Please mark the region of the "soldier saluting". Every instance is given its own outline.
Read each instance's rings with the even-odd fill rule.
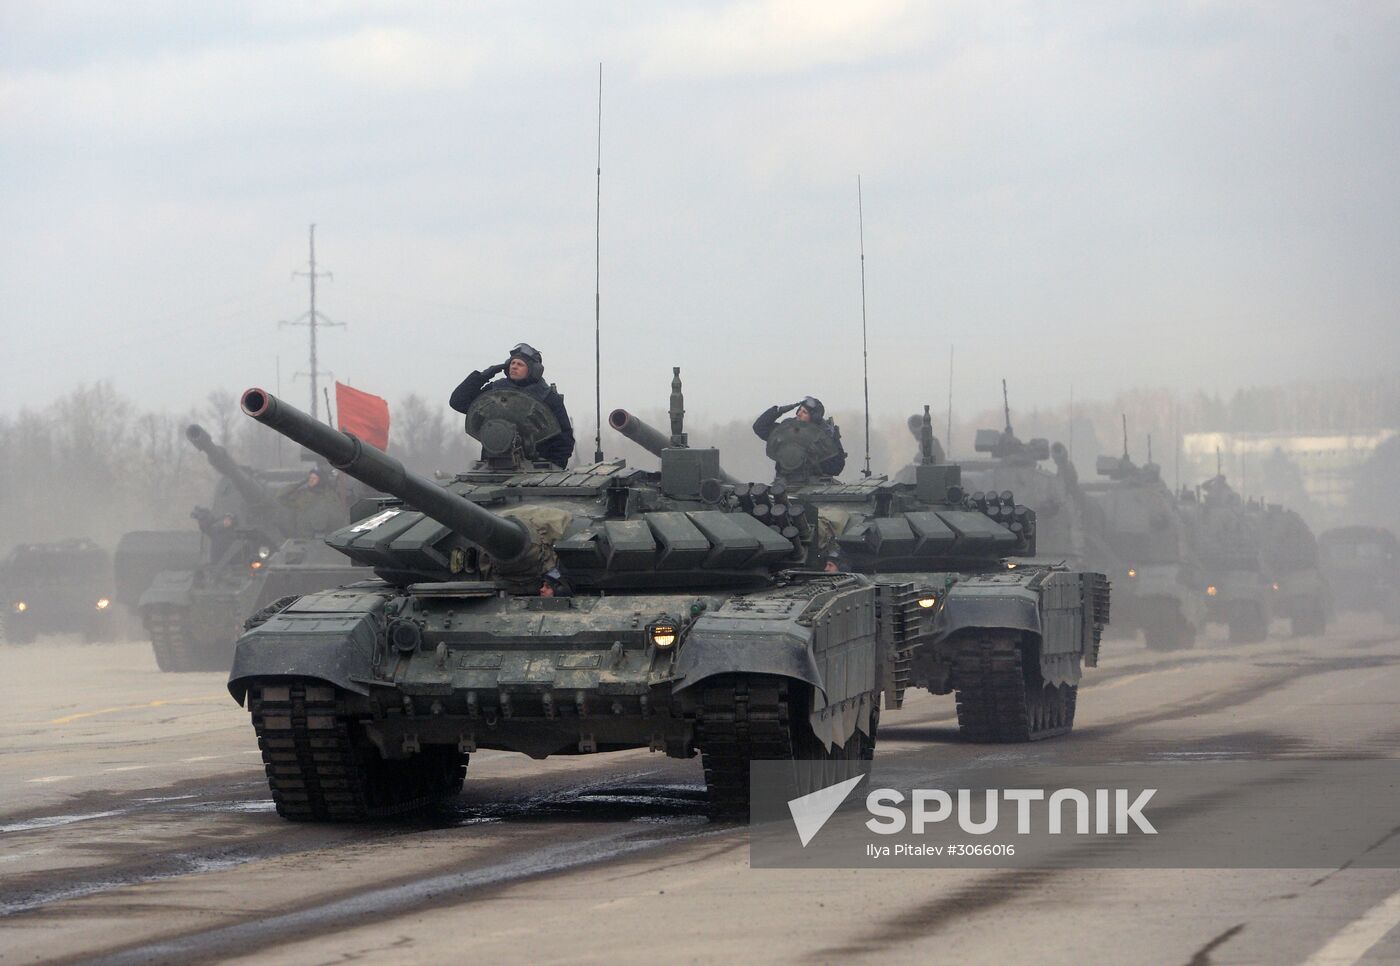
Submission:
[[[837,452],[821,461],[819,467],[823,474],[832,477],[838,476],[844,468],[847,455],[841,443],[841,436],[839,428],[832,419],[825,418],[824,404],[814,396],[808,396],[799,402],[785,405],[775,405],[764,411],[754,422],[753,431],[761,440],[768,441],[783,414],[795,409],[795,419],[818,426],[830,436],[835,443]]]
[[[562,396],[542,379],[543,370],[542,355],[538,350],[524,342],[511,349],[506,361],[482,371],[472,371],[452,393],[448,404],[463,415],[482,392],[506,389],[518,390],[539,400],[550,409],[560,425],[560,433],[540,444],[540,455],[561,468],[565,467],[573,452],[575,443],[572,428]],[[491,382],[492,377],[503,373],[505,377]]]

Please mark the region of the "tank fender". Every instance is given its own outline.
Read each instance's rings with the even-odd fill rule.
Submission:
[[[762,603],[736,602],[732,608],[703,615],[690,629],[677,656],[675,691],[680,691],[718,675],[739,674],[777,675],[805,683],[811,688],[810,723],[816,737],[831,748],[846,743],[856,730],[869,734],[871,713],[878,699],[877,614],[875,587],[865,582],[827,589],[816,588],[809,605],[796,612],[779,606],[765,615]]]
[[[246,632],[238,639],[227,686],[234,699],[242,705],[251,679],[282,676],[319,679],[351,692],[367,696],[369,689],[364,682],[373,679],[383,623],[382,607],[370,612],[349,610],[320,612],[299,607],[300,602],[266,619],[262,624]]]
[[[953,586],[941,603],[934,625],[935,639],[946,639],[964,632],[993,628],[1020,631],[1040,636],[1042,630],[1037,593],[1023,586],[1009,585],[998,587],[994,593],[984,588],[958,583]]]
[[[794,624],[785,622],[771,626],[756,626],[754,621],[733,621],[714,615],[707,615],[697,620],[686,636],[676,658],[674,691],[680,692],[715,676],[731,674],[768,674],[790,677],[804,682],[823,692],[823,682],[812,651],[810,632]]]
[[[195,575],[195,571],[165,571],[158,574],[147,589],[141,595],[138,602],[138,610],[143,610],[148,607],[165,605],[186,606],[190,603],[190,596],[192,592]]]

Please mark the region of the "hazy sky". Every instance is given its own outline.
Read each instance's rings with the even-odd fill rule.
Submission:
[[[306,224],[317,222],[324,313],[349,327],[323,334],[322,367],[394,401],[411,390],[441,401],[468,370],[497,361],[519,339],[539,345],[579,424],[590,424],[593,381],[594,161],[598,62],[604,62],[602,269],[605,406],[664,406],[671,364],[684,365],[690,412],[732,417],[815,392],[836,409],[858,408],[862,385],[856,175],[863,177],[872,407],[901,414],[947,397],[948,345],[956,345],[958,409],[991,405],[1005,375],[1022,409],[1144,384],[1225,390],[1310,375],[1370,374],[1400,365],[1396,278],[1400,265],[1400,7],[1393,3],[923,3],[778,0],[748,4],[347,2],[123,3],[0,0],[0,334],[8,363],[0,388],[0,413],[45,403],[78,383],[106,379],[145,406],[185,408],[215,389],[280,383],[285,396],[305,405],[306,332],[276,325],[305,311]]]

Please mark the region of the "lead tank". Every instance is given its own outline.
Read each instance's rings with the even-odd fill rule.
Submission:
[[[229,692],[250,711],[278,813],[293,820],[356,821],[411,810],[458,793],[471,752],[489,748],[541,757],[646,748],[678,758],[701,756],[711,813],[721,819],[747,816],[750,761],[818,759],[829,776],[846,776],[873,753],[876,710],[883,688],[878,589],[864,577],[804,571],[809,547],[760,523],[725,481],[714,449],[690,448],[680,427],[679,376],[673,382],[673,432],[655,474],[612,460],[561,470],[530,457],[558,426],[536,399],[509,389],[481,396],[467,413],[467,429],[483,443],[482,463],[442,485],[422,478],[354,436],[330,429],[258,388],[243,394],[243,412],[321,455],[344,473],[391,496],[370,516],[334,534],[329,543],[376,576],[349,587],[304,596],[257,621],[238,641]],[[558,567],[573,596],[540,596],[542,573]]]
[[[865,574],[875,584],[887,664],[886,710],[899,708],[908,687],[922,687],[937,695],[955,693],[960,732],[968,741],[1021,742],[1066,734],[1072,728],[1082,667],[1097,665],[1101,633],[1109,618],[1109,587],[1103,575],[1035,562],[1037,515],[1008,492],[964,491],[959,466],[938,462],[927,406],[920,425],[921,456],[908,483],[875,476],[847,483],[823,475],[820,469],[830,438],[814,425],[791,418],[777,424],[766,449],[783,481],[738,488],[755,515],[786,532],[810,530],[814,561]]]

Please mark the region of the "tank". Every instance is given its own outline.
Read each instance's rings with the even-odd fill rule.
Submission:
[[[177,541],[161,531],[144,531],[124,536],[118,550],[118,581],[127,600],[135,596],[135,608],[150,636],[158,667],[164,671],[226,670],[245,621],[265,607],[285,597],[337,585],[368,574],[367,570],[351,568],[314,536],[295,532],[297,517],[278,496],[305,478],[305,470],[289,469],[256,471],[241,466],[198,425],[189,425],[185,435],[219,474],[210,508],[196,508],[191,515],[199,525],[199,532],[185,536],[196,541],[197,552],[191,553],[187,543],[176,557]],[[176,563],[145,579],[142,572],[163,561]]]
[[[1077,473],[1063,445],[1054,449],[1056,472],[1049,472],[1041,466],[1042,461],[1052,460],[1052,447],[1047,439],[1039,438],[1023,441],[1014,434],[1003,381],[1005,424],[1002,430],[978,429],[973,445],[980,458],[960,461],[964,489],[970,491],[997,492],[1011,490],[1019,500],[1035,511],[1037,526],[1037,554],[1046,561],[1061,561],[1075,568],[1082,568],[1088,560],[1084,521],[1081,510],[1082,500],[1075,491],[1078,485]],[[910,428],[916,435],[921,418],[910,417]]]
[[[1358,525],[1331,529],[1318,535],[1319,557],[1322,569],[1334,596],[1335,605],[1340,609],[1350,611],[1379,611],[1388,625],[1400,623],[1400,542],[1392,532],[1384,528]]]
[[[1266,640],[1272,618],[1273,590],[1264,570],[1261,555],[1262,531],[1258,515],[1250,513],[1241,498],[1231,487],[1222,473],[1203,483],[1200,491],[1183,490],[1179,497],[1179,506],[1187,523],[1188,534],[1202,564],[1206,621],[1228,626],[1230,641],[1238,643],[1256,643]]]
[[[74,539],[53,543],[24,543],[13,548],[0,565],[0,597],[3,601],[3,637],[13,643],[30,643],[42,633],[77,633],[87,641],[111,640],[116,634],[112,562],[108,552],[89,539]]]
[[[1288,619],[1292,636],[1311,636],[1323,634],[1333,613],[1332,590],[1322,571],[1317,539],[1300,514],[1281,505],[1250,501],[1246,510],[1256,517],[1260,536],[1261,566],[1271,591],[1271,611],[1275,617]]]
[[[1115,633],[1131,637],[1141,632],[1146,646],[1157,651],[1190,648],[1206,621],[1204,570],[1191,540],[1189,526],[1169,488],[1163,482],[1158,465],[1149,461],[1139,468],[1129,457],[1126,450],[1119,458],[1100,456],[1095,467],[1103,481],[1083,485],[1092,565],[1109,574],[1115,586]]]
[[[332,535],[329,544],[376,576],[351,586],[307,595],[261,616],[237,642],[229,692],[250,711],[278,813],[296,821],[360,821],[420,808],[458,793],[471,752],[502,749],[537,757],[645,748],[678,758],[701,757],[711,814],[720,819],[747,817],[751,760],[820,760],[828,777],[850,774],[873,753],[883,670],[876,586],[864,577],[807,571],[808,546],[760,522],[721,476],[717,451],[685,445],[678,371],[673,383],[673,433],[654,474],[613,459],[563,470],[528,458],[537,443],[534,398],[506,389],[489,394],[497,418],[510,423],[475,435],[484,444],[481,464],[443,484],[422,478],[354,436],[330,429],[259,388],[242,395],[243,412],[322,456],[342,472],[388,495],[374,514]],[[542,580],[557,570],[564,586]]]
[[[862,574],[875,585],[887,663],[886,710],[899,709],[909,686],[955,696],[960,732],[967,741],[1024,742],[1068,733],[1072,728],[1082,667],[1096,665],[1102,631],[1109,618],[1109,588],[1105,576],[1036,562],[1037,515],[1008,492],[964,491],[960,466],[938,462],[927,406],[920,423],[920,459],[909,482],[874,476],[846,483],[819,473],[828,437],[810,424],[791,419],[778,423],[769,438],[768,451],[783,479],[737,491],[755,515],[786,532],[810,530],[814,564]]]

